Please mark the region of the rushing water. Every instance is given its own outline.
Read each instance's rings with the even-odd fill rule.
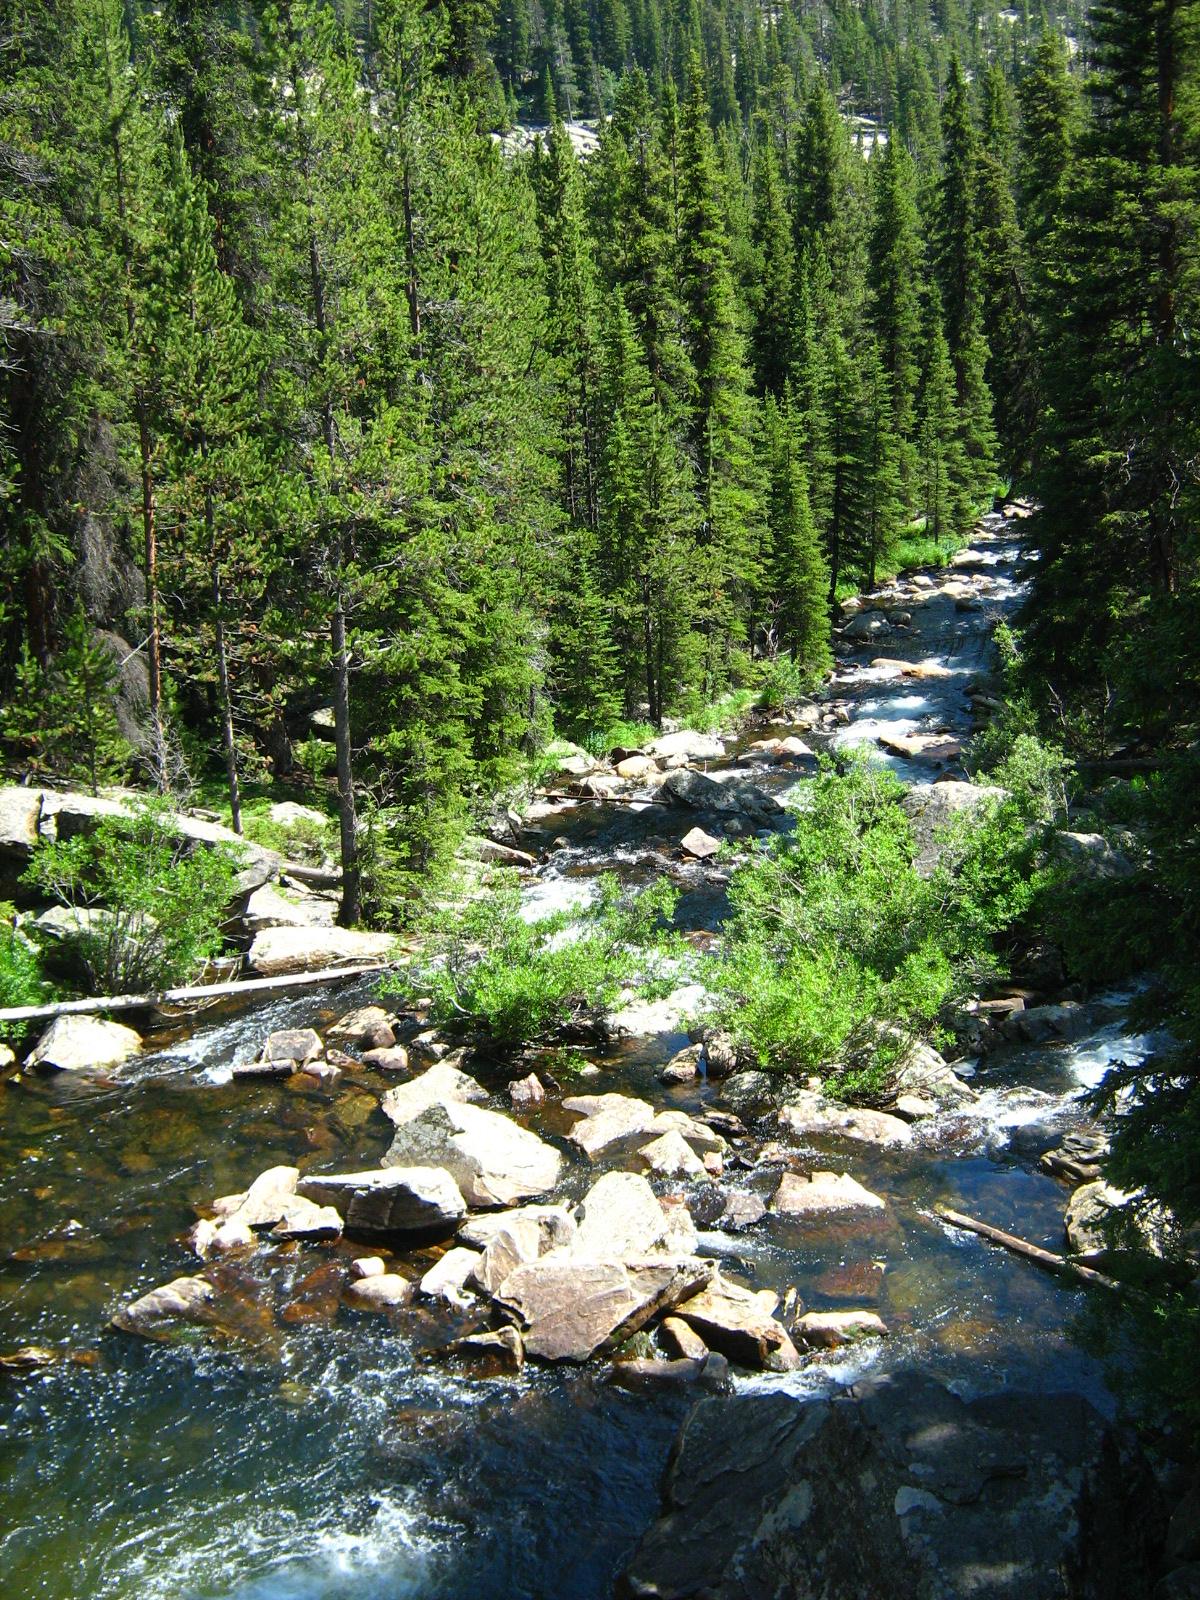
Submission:
[[[228,1068],[274,1027],[323,1022],[371,996],[366,986],[225,1017],[156,1047],[118,1080],[86,1083],[64,1077],[0,1085],[0,1352],[34,1343],[61,1358],[34,1373],[0,1372],[0,1590],[7,1600],[234,1600],[382,1600],[410,1596],[602,1597],[656,1508],[658,1481],[686,1401],[678,1396],[628,1396],[595,1372],[530,1370],[519,1379],[477,1379],[437,1357],[448,1331],[445,1314],[406,1309],[392,1322],[339,1312],[327,1262],[352,1247],[286,1247],[220,1266],[238,1338],[147,1345],[106,1328],[121,1301],[196,1266],[183,1241],[198,1204],[242,1188],[267,1165],[372,1166],[388,1142],[377,1104],[386,1082],[363,1070],[328,1092],[293,1082],[229,1082]],[[933,1207],[944,1202],[1053,1248],[1060,1242],[1065,1191],[1037,1169],[1037,1157],[1083,1116],[1078,1099],[1112,1060],[1144,1054],[1155,1041],[1127,1032],[1116,996],[1073,1044],[997,1050],[975,1066],[976,1104],[923,1125],[911,1150],[812,1149],[888,1199],[887,1212],[811,1227],[771,1217],[748,1233],[701,1232],[702,1247],[746,1280],[815,1307],[874,1306],[892,1331],[889,1340],[815,1363],[794,1375],[739,1380],[812,1394],[877,1364],[912,1360],[968,1389],[1013,1384],[1078,1389],[1106,1405],[1099,1375],[1062,1332],[1079,1300],[1073,1290],[938,1220]],[[872,743],[879,732],[969,731],[965,684],[988,663],[988,630],[1020,598],[1016,528],[995,519],[944,584],[904,583],[890,599],[912,611],[913,624],[842,659],[826,698],[847,703],[850,723],[803,733],[812,744]],[[545,862],[528,886],[529,912],[578,902],[604,868],[639,882],[668,867],[684,887],[678,920],[692,931],[718,928],[724,905],[724,872],[680,865],[678,841],[696,819],[680,810],[566,805],[539,821]],[[615,1047],[588,1087],[622,1088],[690,1110],[713,1099],[717,1084],[662,1090],[656,1068],[685,1040],[666,1032]],[[785,794],[806,780],[741,748],[735,770]],[[881,657],[947,666],[952,676],[915,681],[869,663]],[[552,1099],[529,1125],[559,1139],[568,1121]],[[771,1173],[732,1169],[727,1182],[769,1190]],[[891,756],[902,778],[928,781],[937,768]],[[579,1194],[592,1174],[573,1158],[567,1191]]]

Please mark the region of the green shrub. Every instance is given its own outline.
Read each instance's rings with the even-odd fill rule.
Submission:
[[[582,741],[583,747],[592,756],[599,759],[604,757],[615,748],[637,749],[658,737],[658,731],[650,722],[622,720],[611,723],[603,729],[595,729],[588,733]]]
[[[195,979],[204,963],[222,948],[221,925],[233,893],[237,865],[231,852],[223,848],[192,848],[161,803],[143,802],[130,809],[127,816],[103,818],[93,834],[50,843],[39,849],[24,877],[46,894],[75,911],[94,913],[74,942],[94,993],[108,994],[166,987]]]
[[[943,863],[929,879],[916,873],[913,828],[898,803],[903,788],[889,772],[857,756],[839,773],[827,760],[806,792],[807,805],[790,836],[775,842],[769,853],[737,870],[730,886],[732,913],[723,950],[708,963],[703,979],[717,995],[721,1023],[766,1067],[824,1074],[833,1092],[871,1095],[881,1091],[908,1036],[930,1031],[945,1003],[991,970],[999,943],[1036,903],[1045,879],[1038,866],[1038,843],[1015,800],[956,820],[943,845]],[[899,1042],[880,1033],[879,1023],[900,1024]]]
[[[0,901],[0,1008],[20,1007],[37,1005],[52,996],[52,987],[43,976],[38,955],[16,928],[13,904]],[[0,1037],[17,1037],[25,1030],[22,1024],[0,1024]]]
[[[798,700],[814,686],[810,676],[805,674],[792,657],[785,655],[778,655],[763,663],[758,676],[757,705],[762,709],[774,712],[782,711]]]
[[[591,1018],[614,1005],[622,989],[642,976],[653,954],[674,948],[662,925],[675,908],[676,892],[664,879],[635,894],[624,893],[613,875],[602,876],[596,901],[581,910],[562,911],[529,923],[522,917],[519,882],[514,874],[497,874],[495,890],[435,927],[421,959],[407,980],[433,999],[433,1019],[442,1024],[468,1024],[485,1029],[497,1046],[507,1048],[547,1039],[571,1023]]]

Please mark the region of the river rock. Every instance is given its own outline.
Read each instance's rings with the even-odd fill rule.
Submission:
[[[562,1110],[579,1115],[581,1119],[572,1126],[567,1137],[593,1159],[614,1145],[651,1130],[657,1114],[655,1108],[645,1101],[626,1095],[608,1093],[594,1096],[571,1096],[562,1101]]]
[[[688,1083],[694,1080],[699,1074],[699,1064],[704,1052],[704,1045],[696,1044],[679,1051],[659,1072],[659,1081],[668,1084]]]
[[[788,1171],[783,1174],[769,1207],[777,1215],[809,1217],[854,1210],[885,1210],[885,1202],[846,1173],[839,1174],[829,1171],[815,1171],[808,1177]]]
[[[677,1130],[671,1128],[638,1151],[639,1160],[643,1163],[647,1171],[658,1177],[673,1178],[703,1179],[707,1174],[704,1164]]]
[[[263,930],[254,937],[248,956],[248,964],[255,975],[266,977],[288,975],[343,967],[376,966],[385,964],[396,951],[396,939],[390,934],[337,927],[323,928],[295,928],[276,927]]]
[[[915,866],[921,876],[929,877],[943,859],[944,847],[938,836],[939,831],[956,815],[976,813],[1007,798],[1009,792],[997,786],[977,785],[965,782],[941,782],[932,784],[910,786],[899,802],[912,824],[917,847]]]
[[[860,612],[845,625],[843,632],[845,638],[856,641],[870,640],[889,632],[891,626],[887,616],[878,611],[865,610]]]
[[[466,1286],[473,1277],[481,1261],[480,1253],[460,1246],[455,1246],[446,1252],[420,1279],[420,1291],[425,1297],[444,1300],[450,1305],[461,1308],[469,1304],[472,1297]]]
[[[299,1192],[307,1198],[335,1208],[350,1231],[357,1234],[382,1234],[430,1231],[449,1227],[466,1213],[466,1203],[453,1177],[439,1166],[391,1166],[383,1168],[347,1173],[307,1175],[298,1183]]]
[[[754,1119],[775,1108],[784,1089],[778,1076],[756,1069],[749,1069],[734,1073],[725,1079],[721,1086],[718,1098],[720,1104],[728,1107],[739,1116]]]
[[[555,1149],[529,1131],[498,1114],[470,1104],[444,1103],[432,1105],[400,1127],[384,1160],[384,1166],[441,1166],[450,1173],[470,1206],[506,1206],[553,1189],[559,1179],[563,1159]]]
[[[1163,1208],[1142,1203],[1137,1196],[1120,1190],[1100,1180],[1086,1183],[1075,1189],[1068,1204],[1064,1223],[1069,1253],[1080,1262],[1117,1277],[1137,1276],[1140,1271],[1161,1272],[1170,1236],[1170,1218]]]
[[[1060,1003],[1025,1007],[1006,1016],[1001,1027],[1005,1037],[1031,1043],[1042,1043],[1052,1039],[1070,1040],[1079,1037],[1091,1027],[1093,1019],[1086,1006],[1074,1001],[1066,1001]]]
[[[663,1248],[668,1233],[669,1219],[646,1179],[633,1173],[609,1172],[597,1179],[574,1212],[578,1232],[571,1246],[571,1254],[580,1258],[605,1259],[650,1256]]]
[[[25,1065],[40,1071],[109,1071],[118,1068],[141,1051],[142,1040],[135,1030],[119,1023],[88,1016],[67,1014],[55,1019],[26,1059]]]
[[[1076,1185],[1095,1181],[1101,1178],[1102,1172],[1101,1164],[1109,1149],[1109,1138],[1101,1131],[1088,1131],[1078,1130],[1065,1135],[1058,1146],[1040,1156],[1039,1167],[1053,1176]]]
[[[299,1070],[322,1055],[323,1045],[319,1035],[312,1028],[279,1030],[269,1035],[263,1044],[260,1055],[264,1063],[289,1063]]]
[[[510,1101],[514,1110],[519,1112],[531,1110],[545,1101],[546,1095],[544,1087],[535,1073],[531,1073],[524,1078],[510,1081],[508,1087]]]
[[[910,1126],[899,1118],[883,1112],[846,1106],[829,1100],[815,1090],[801,1090],[780,1110],[778,1118],[781,1127],[800,1137],[829,1135],[882,1146],[911,1144],[913,1135]]]
[[[401,1127],[434,1105],[486,1101],[487,1093],[477,1081],[444,1060],[435,1064],[418,1077],[386,1092],[380,1104],[380,1109],[396,1127]]]
[[[371,1312],[386,1312],[410,1303],[414,1296],[414,1284],[398,1273],[382,1272],[357,1278],[347,1284],[342,1295],[343,1302],[352,1309]]]
[[[618,1387],[636,1393],[649,1393],[679,1389],[699,1389],[711,1394],[732,1393],[733,1384],[726,1358],[711,1352],[697,1358],[634,1358],[615,1361],[610,1369],[608,1380]]]
[[[723,841],[708,833],[697,825],[686,833],[680,843],[681,850],[686,854],[698,860],[705,860],[717,854],[722,847]]]
[[[660,1333],[668,1351],[678,1358],[690,1360],[703,1360],[709,1353],[708,1347],[700,1336],[689,1324],[679,1317],[673,1315],[664,1318],[660,1326]]]
[[[22,866],[29,861],[40,840],[39,827],[42,811],[42,794],[41,790],[15,786],[0,787],[0,858]]]
[[[628,780],[642,780],[658,774],[657,762],[649,755],[633,753],[618,761],[613,769],[620,778]]]
[[[382,1006],[368,1005],[354,1010],[342,1016],[326,1030],[326,1041],[346,1048],[370,1051],[387,1050],[396,1047],[395,1035],[388,1012]]]
[[[893,1091],[898,1101],[902,1095],[933,1103],[935,1109],[955,1108],[978,1100],[978,1094],[967,1082],[958,1076],[939,1051],[921,1040],[908,1040],[893,1079]],[[885,1028],[885,1033],[894,1031]]]
[[[376,1071],[384,1073],[403,1073],[409,1070],[409,1053],[403,1045],[395,1044],[391,1046],[372,1049],[363,1052],[362,1062]]]
[[[121,1331],[151,1339],[167,1339],[176,1331],[179,1323],[206,1324],[212,1320],[211,1310],[215,1297],[212,1285],[202,1276],[178,1277],[152,1290],[119,1309],[111,1319],[113,1326]]]
[[[717,1219],[717,1226],[726,1231],[739,1232],[755,1225],[767,1215],[767,1206],[761,1195],[753,1191],[734,1189],[726,1196],[724,1205]]]
[[[679,769],[668,774],[658,792],[660,798],[698,809],[741,814],[755,821],[769,823],[775,821],[783,814],[784,808],[774,796],[745,779],[729,779],[722,782],[706,774],[690,769]]]
[[[510,1325],[494,1330],[469,1334],[452,1341],[447,1348],[451,1352],[479,1361],[494,1363],[501,1371],[518,1372],[523,1368],[525,1359],[525,1345],[519,1329]]]
[[[700,733],[693,730],[684,729],[673,733],[664,734],[653,740],[647,747],[648,753],[660,759],[683,757],[693,761],[721,761],[725,753],[723,740],[717,735]]]
[[[332,900],[320,896],[285,894],[269,883],[254,889],[247,899],[239,920],[244,931],[252,936],[269,929],[278,928],[328,928],[333,926],[336,906]]]
[[[235,1216],[221,1220],[200,1219],[189,1232],[188,1241],[193,1251],[202,1261],[254,1247],[256,1240],[254,1232],[247,1223]]]
[[[661,1519],[648,1532],[623,1579],[623,1593],[660,1600],[771,1600],[782,1595],[824,1600],[879,1596],[940,1600],[1148,1600],[1154,1580],[1159,1495],[1145,1462],[1080,1396],[1007,1392],[966,1402],[919,1372],[904,1371],[817,1401],[774,1392],[702,1399],[686,1418],[666,1475]]]
[[[519,1266],[539,1259],[545,1252],[544,1235],[536,1217],[522,1216],[518,1212],[512,1214],[508,1222],[494,1232],[474,1268],[473,1281],[488,1294],[496,1294],[511,1273]]]
[[[869,1338],[886,1336],[888,1330],[880,1317],[874,1312],[868,1310],[809,1311],[797,1319],[792,1328],[801,1343],[811,1348],[828,1349],[837,1348]]]
[[[653,1259],[641,1261],[595,1260],[553,1256],[515,1268],[496,1299],[521,1320],[526,1351],[548,1360],[585,1362],[595,1351],[622,1343],[659,1312],[672,1307],[711,1278],[712,1263],[696,1259]]]
[[[1120,880],[1132,876],[1136,869],[1128,857],[1101,834],[1063,831],[1054,836],[1054,852],[1072,871],[1075,877],[1095,880]]]
[[[778,1299],[772,1290],[754,1292],[721,1277],[697,1294],[676,1306],[676,1315],[699,1333],[708,1347],[719,1351],[737,1364],[760,1370],[786,1372],[800,1366],[801,1359],[785,1328],[771,1315]]]
[[[471,837],[464,841],[464,850],[466,854],[485,864],[527,869],[537,866],[536,857],[529,853],[499,841],[482,837]]]
[[[317,809],[290,801],[272,803],[268,810],[268,819],[278,826],[290,829],[298,827],[327,829],[330,825],[330,818]]]
[[[545,1205],[529,1205],[470,1218],[458,1229],[458,1238],[463,1243],[484,1251],[497,1235],[512,1224],[529,1220],[537,1225],[540,1234],[539,1255],[554,1249],[571,1247],[577,1234],[577,1222],[564,1204]]]

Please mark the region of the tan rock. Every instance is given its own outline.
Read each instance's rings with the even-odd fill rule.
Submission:
[[[525,1328],[525,1350],[549,1360],[584,1361],[598,1349],[609,1348],[631,1336],[653,1316],[691,1294],[712,1276],[712,1264],[698,1259],[633,1261],[589,1260],[553,1256],[516,1268],[504,1285],[498,1300],[518,1316]]]
[[[706,1344],[741,1365],[763,1370],[781,1372],[792,1370],[801,1364],[801,1358],[786,1330],[771,1314],[777,1297],[769,1291],[756,1294],[722,1277],[698,1295],[681,1302],[676,1309],[677,1316],[700,1334]]]
[[[771,1203],[771,1210],[779,1216],[817,1216],[858,1209],[883,1210],[885,1202],[847,1174],[827,1171],[814,1171],[809,1178],[792,1172],[784,1172]]]
[[[119,1023],[86,1016],[68,1014],[55,1019],[27,1058],[25,1064],[40,1071],[111,1071],[121,1066],[141,1051],[142,1041],[136,1031]]]
[[[680,1177],[692,1179],[704,1178],[707,1174],[705,1166],[678,1131],[671,1129],[640,1149],[638,1155],[646,1170],[660,1177]]]
[[[411,1281],[399,1274],[382,1272],[354,1279],[346,1285],[342,1297],[345,1304],[352,1309],[371,1312],[385,1312],[410,1303],[414,1296],[414,1286]]]
[[[803,1089],[779,1111],[778,1118],[781,1128],[801,1137],[831,1135],[866,1143],[885,1146],[911,1144],[913,1135],[909,1125],[897,1117],[882,1112],[847,1106],[828,1100],[817,1091]]]
[[[486,1091],[477,1081],[444,1060],[435,1064],[415,1079],[389,1090],[383,1097],[380,1108],[395,1126],[400,1127],[409,1122],[432,1106],[453,1103],[481,1102],[487,1099]]]
[[[868,1338],[886,1336],[888,1330],[880,1317],[870,1310],[844,1310],[840,1311],[814,1311],[803,1314],[794,1324],[794,1330],[803,1344],[813,1348],[836,1348]]]

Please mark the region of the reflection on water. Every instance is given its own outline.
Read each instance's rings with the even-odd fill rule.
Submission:
[[[275,1002],[251,1013],[208,1015],[196,1029],[165,1038],[119,1082],[82,1084],[57,1080],[0,1086],[0,1352],[31,1343],[78,1357],[27,1375],[0,1374],[0,1560],[6,1600],[305,1600],[608,1595],[614,1574],[656,1511],[658,1484],[686,1399],[618,1392],[591,1371],[532,1371],[519,1380],[477,1380],[436,1358],[440,1319],[418,1310],[389,1323],[338,1311],[336,1268],[354,1249],[287,1245],[225,1267],[232,1340],[149,1346],[106,1330],[121,1300],[196,1267],[183,1242],[198,1205],[242,1188],[268,1164],[369,1167],[386,1149],[389,1128],[376,1107],[388,1082],[362,1069],[327,1091],[308,1084],[227,1080],[272,1028],[323,1022],[371,996],[369,983],[332,995]],[[889,1340],[822,1358],[795,1375],[738,1380],[810,1397],[880,1364],[915,1361],[964,1389],[1014,1384],[1076,1388],[1105,1404],[1098,1373],[1062,1334],[1077,1292],[936,1218],[945,1203],[1053,1248],[1060,1244],[1065,1191],[1037,1168],[1037,1157],[1083,1116],[1077,1098],[1110,1063],[1151,1048],[1111,1013],[1076,1044],[1000,1050],[977,1064],[975,1105],[923,1126],[911,1150],[812,1145],[811,1162],[848,1171],[888,1201],[887,1211],[815,1226],[770,1217],[747,1233],[702,1232],[702,1249],[796,1308],[875,1307],[892,1330]],[[832,693],[850,702],[854,721],[836,740],[886,729],[968,728],[963,682],[986,661],[986,637],[946,592],[908,595],[913,627],[844,661]],[[681,886],[680,927],[714,930],[725,913],[725,869],[679,864],[678,840],[697,818],[666,807],[564,806],[545,822],[545,843],[563,837],[528,889],[529,914],[581,903],[606,867],[637,883],[670,866]],[[694,1111],[719,1088],[705,1081],[663,1091],[656,1070],[685,1040],[678,1034],[616,1045],[587,1086],[628,1091]],[[986,606],[1004,611],[1020,594],[1011,574],[1017,547],[1001,538],[983,543],[956,571],[991,573]],[[868,663],[878,657],[926,661],[940,639],[957,676],[912,684]],[[807,780],[750,755],[737,769],[780,793]],[[728,1181],[770,1196],[779,1170],[745,1166]],[[558,1138],[567,1120],[552,1098],[531,1124]],[[579,1195],[594,1172],[573,1156],[564,1192]],[[499,1061],[483,1080],[502,1090],[510,1071]],[[570,1062],[554,1067],[569,1094]],[[831,734],[802,732],[817,747]]]

